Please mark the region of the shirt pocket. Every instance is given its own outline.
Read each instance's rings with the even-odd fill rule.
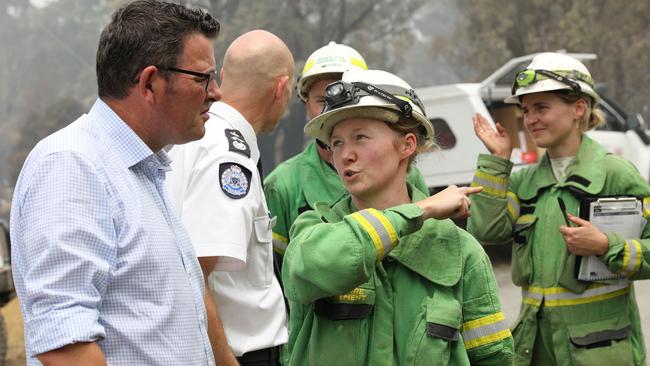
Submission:
[[[568,330],[570,343],[571,357],[575,366],[594,365],[635,365],[631,340],[632,326],[627,316],[623,314],[619,316],[594,322],[571,325],[568,326]]]
[[[272,271],[272,245],[271,220],[268,214],[254,218],[254,233],[247,262],[248,276],[250,283],[255,286],[264,287],[270,286],[273,274]]]
[[[407,353],[413,354],[413,358],[407,356],[407,363],[414,365],[448,365],[462,361],[452,358],[452,353],[465,354],[460,333],[462,318],[461,305],[450,290],[443,289],[435,292],[432,297],[426,299],[423,317],[416,328],[414,336],[408,347],[413,350]],[[463,352],[453,352],[461,348]]]
[[[511,275],[513,283],[518,286],[525,286],[531,283],[533,270],[532,265],[532,240],[538,217],[530,214],[526,214],[519,217],[515,223],[513,230],[513,247],[512,245]]]

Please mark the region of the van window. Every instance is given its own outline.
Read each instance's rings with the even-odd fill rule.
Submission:
[[[435,142],[439,146],[441,150],[445,150],[453,148],[456,144],[457,140],[455,136],[449,127],[446,121],[440,118],[435,118],[430,120],[433,126],[435,134]]]

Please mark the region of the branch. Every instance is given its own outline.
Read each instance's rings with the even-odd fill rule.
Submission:
[[[337,40],[342,41],[343,37],[349,33],[351,29],[355,28],[367,17],[371,14],[376,3],[372,0],[364,10],[360,12],[356,19],[352,20],[346,27],[342,25],[339,29]],[[343,14],[341,14],[340,19],[343,20]],[[344,0],[341,1],[345,2]],[[345,9],[345,7],[342,8]]]

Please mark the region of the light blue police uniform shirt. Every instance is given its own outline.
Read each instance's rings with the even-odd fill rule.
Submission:
[[[31,152],[24,165],[16,186],[11,215],[12,257],[15,284],[25,323],[25,344],[29,365],[40,365],[35,355],[78,342],[97,342],[110,365],[215,365],[207,333],[207,323],[203,299],[204,287],[202,272],[188,237],[166,198],[164,180],[170,161],[164,151],[155,153],[99,98],[90,111],[65,128],[44,139]]]

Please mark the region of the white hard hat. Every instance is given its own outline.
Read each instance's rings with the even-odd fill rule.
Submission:
[[[395,123],[402,118],[411,118],[417,122],[423,127],[422,134],[423,140],[417,143],[427,148],[433,145],[434,133],[433,126],[426,116],[423,105],[414,91],[404,80],[388,72],[379,70],[351,70],[344,73],[341,80],[328,85],[325,94],[325,107],[324,112],[307,123],[304,129],[306,134],[329,144],[332,130],[336,124],[350,118],[368,118],[380,120],[389,123]]]
[[[297,82],[297,93],[300,99],[304,102],[306,101],[310,87],[319,79],[329,78],[340,79],[342,74],[348,70],[356,69],[367,70],[368,68],[364,59],[357,51],[350,47],[342,44],[338,44],[332,41],[327,45],[320,48],[315,51],[310,55],[305,64],[302,73]]]
[[[594,89],[594,84],[590,72],[583,63],[576,59],[563,53],[547,52],[536,55],[526,69],[518,72],[513,83],[513,95],[503,100],[507,103],[517,104],[520,103],[520,97],[527,94],[560,90],[572,90],[577,93],[589,95],[596,103],[601,99]]]

